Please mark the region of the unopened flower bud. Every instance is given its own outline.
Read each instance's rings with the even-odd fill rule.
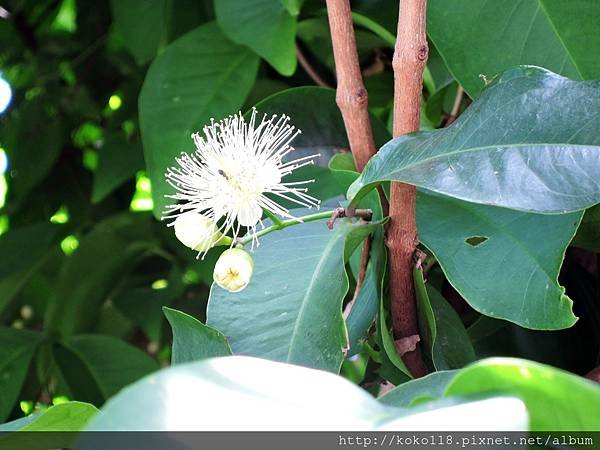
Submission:
[[[193,212],[188,212],[177,217],[174,223],[175,235],[184,245],[199,252],[206,252],[211,248],[217,245],[227,245],[231,243],[231,238],[222,234],[218,229],[215,222],[207,217],[201,214]]]
[[[214,269],[213,276],[214,281],[222,288],[230,292],[238,292],[244,289],[250,282],[252,276],[254,265],[253,259],[249,253],[239,248],[231,248],[222,253],[217,262]]]

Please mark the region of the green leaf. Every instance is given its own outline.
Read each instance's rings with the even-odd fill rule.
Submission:
[[[12,273],[23,270],[32,266],[46,255],[50,247],[58,242],[64,232],[62,227],[54,225],[50,223],[36,223],[17,228],[12,228],[6,233],[0,236],[0,254],[2,257],[0,260],[0,279]]]
[[[290,15],[295,16],[297,16],[300,12],[301,7],[302,3],[305,0],[280,0]]]
[[[381,225],[363,225],[346,220],[337,222],[333,231],[329,230],[324,221],[308,222],[266,235],[254,253],[255,272],[249,285],[241,292],[232,294],[213,284],[207,311],[207,324],[221,330],[227,337],[234,353],[262,357],[338,372],[343,359],[343,350],[349,345],[341,311],[342,301],[348,289],[348,281],[343,263],[366,236]]]
[[[450,382],[445,392],[445,397],[458,396],[468,396],[495,395],[502,393],[517,396],[525,402],[530,416],[530,429],[534,431],[565,431],[569,430],[594,431],[600,429],[600,386],[588,380],[552,367],[529,361],[509,358],[493,358],[478,362],[460,371]]]
[[[386,412],[386,408],[364,391],[345,379],[326,372],[254,358],[236,356],[223,358],[213,358],[175,366],[152,375],[135,384],[108,402],[103,411],[88,427],[87,431],[106,430],[250,430],[263,429],[267,426],[278,429],[294,420],[294,429],[322,429],[325,423],[332,429],[337,429],[334,424],[347,427],[353,425],[360,429]]]
[[[428,3],[427,20],[428,34],[455,76],[471,97],[476,97],[485,85],[478,75],[483,73],[489,80],[509,67],[520,64],[536,64],[573,78],[588,79],[600,79],[600,62],[596,56],[600,47],[600,37],[597,32],[597,25],[600,21],[600,4],[595,0],[580,0],[576,2],[567,2],[560,0],[499,0],[484,2],[477,0],[459,0],[451,2],[443,0],[432,0]]]
[[[425,284],[422,269],[417,268],[413,270],[419,324],[422,339],[429,355],[433,366],[437,370],[447,370],[461,368],[475,360],[475,352],[469,337],[460,317],[441,294],[433,286]]]
[[[403,374],[409,379],[412,379],[413,377],[396,348],[394,338],[391,330],[388,324],[388,314],[389,306],[384,296],[381,297],[378,321],[378,331],[382,348],[390,362]]]
[[[40,333],[4,327],[0,327],[0,378],[2,389],[0,389],[0,421],[4,421],[10,414],[17,400],[29,368],[31,360],[43,337]]]
[[[226,337],[219,331],[215,329],[203,324],[193,317],[180,311],[171,308],[163,307],[164,313],[171,326],[173,333],[173,339],[171,363],[173,365],[211,357],[232,355],[232,353]]]
[[[296,21],[282,1],[274,0],[248,0],[241,2],[237,0],[220,0],[215,3],[215,10],[218,22],[225,33],[232,41],[249,47],[260,56],[265,59],[282,75],[290,76],[296,71],[295,41],[296,29]]]
[[[390,141],[372,158],[359,179],[347,192],[354,203],[378,182],[389,180],[406,182],[439,193],[471,202],[541,213],[563,213],[582,209],[600,202],[600,137],[596,131],[600,120],[600,82],[579,82],[566,79],[543,69],[532,67],[519,67],[504,73],[449,127],[440,130],[410,134]]]
[[[73,448],[78,436],[77,432],[83,429],[94,415],[99,411],[92,405],[85,403],[73,401],[52,406],[40,413],[35,413],[0,426],[0,449],[9,449],[45,450],[61,448]]]
[[[64,340],[54,348],[54,355],[57,361],[60,372],[72,393],[75,397],[99,404],[111,397],[124,387],[159,368],[157,363],[145,353],[121,340],[111,336],[101,335],[78,335]]]
[[[59,432],[78,431],[82,430],[92,417],[96,415],[99,411],[93,405],[81,402],[73,401],[52,406],[45,411],[40,413],[35,413],[29,416],[4,424],[0,425],[0,432],[17,431],[32,431]],[[0,438],[0,448],[9,448],[7,445],[8,440],[4,438]],[[74,440],[74,436],[72,436],[70,441]],[[45,438],[51,436],[45,434]]]
[[[167,33],[165,19],[167,12],[168,0],[130,0],[126,2],[115,0],[111,0],[114,29],[122,36],[124,45],[135,58],[138,65],[142,65],[153,59],[156,55],[160,45],[166,41]]]
[[[100,223],[82,239],[76,251],[68,257],[59,274],[56,286],[53,291],[52,300],[46,312],[45,325],[47,331],[70,335],[80,331],[89,330],[96,321],[99,309],[113,289],[115,284],[137,260],[149,250],[150,246],[147,229],[150,224],[147,216],[124,213],[108,219]]]
[[[133,178],[138,171],[144,169],[144,163],[141,145],[140,142],[128,143],[122,135],[113,135],[108,137],[99,153],[99,161],[97,169],[94,174],[94,178],[92,194],[92,203],[97,203],[101,201],[113,191],[127,180]]]
[[[293,141],[293,145],[296,150],[324,147],[330,147],[340,149],[349,147],[343,120],[335,99],[335,90],[328,88],[308,86],[288,89],[271,96],[256,105],[259,112],[269,114],[285,114],[291,116],[291,123],[303,132]],[[389,133],[383,123],[372,116],[371,121],[376,145],[380,146],[389,140]]]
[[[378,399],[381,402],[389,406],[404,407],[409,407],[422,402],[438,399],[442,397],[447,385],[459,371],[457,370],[446,370],[434,372],[424,377],[406,382],[394,388]]]
[[[433,345],[432,356],[434,367],[438,370],[446,370],[462,368],[476,359],[475,353],[469,337],[465,328],[459,316],[455,311],[435,288],[427,285],[427,293],[434,313],[436,324],[436,337]]]
[[[11,166],[9,183],[15,199],[21,199],[42,181],[49,172],[60,154],[63,143],[63,126],[57,111],[51,106],[54,102],[47,97],[39,96],[32,100],[25,102],[21,109],[14,114],[6,127],[9,133],[0,135],[1,144],[7,152]]]
[[[435,256],[449,281],[468,303],[482,314],[511,321],[524,327],[536,329],[557,329],[570,327],[577,320],[572,311],[572,302],[564,293],[564,288],[559,285],[557,280],[566,247],[574,234],[581,218],[581,213],[558,215],[546,215],[532,214],[463,202],[459,200],[430,195],[420,192],[417,201],[417,219],[420,240]]]
[[[86,431],[111,431],[134,430],[171,431],[230,430],[245,431],[357,429],[361,430],[392,429],[439,429],[445,424],[474,423],[477,429],[496,430],[525,428],[527,423],[523,404],[517,399],[498,398],[458,405],[454,400],[420,409],[409,410],[384,405],[372,397],[364,390],[344,378],[322,371],[255,358],[232,356],[221,358],[213,358],[175,366],[153,374],[138,382],[111,399],[87,427]],[[85,432],[80,450],[95,448],[93,439],[85,446]],[[406,417],[411,412],[420,413],[416,416]],[[167,442],[161,448],[170,448]],[[161,439],[160,434],[156,434],[155,439]]]
[[[433,361],[432,357],[434,344],[436,340],[437,329],[436,324],[436,320],[425,282],[422,268],[415,267],[413,270],[413,279],[417,311],[418,324],[420,332],[420,337],[422,341],[422,348],[428,360],[429,366],[433,368]]]
[[[586,211],[572,243],[572,245],[594,251],[595,252],[600,252],[600,205],[596,205]]]
[[[175,264],[171,270],[166,280],[167,286],[159,290],[147,285],[157,279],[149,279],[145,286],[138,286],[131,288],[124,289],[111,298],[112,303],[117,309],[121,313],[135,324],[141,328],[151,342],[160,342],[163,331],[163,326],[165,318],[163,314],[163,306],[169,306],[184,294],[186,287],[182,280],[182,273]],[[167,231],[172,233],[172,228]],[[210,272],[212,276],[212,268]]]
[[[238,45],[231,43],[214,23],[208,23],[196,28],[170,44],[153,62],[146,76],[139,99],[140,124],[147,170],[151,178],[155,217],[159,217],[169,201],[163,195],[172,194],[170,186],[164,181],[164,174],[167,168],[175,164],[174,158],[185,150],[190,151],[194,149],[191,133],[202,129],[213,117],[217,120],[229,114],[235,113],[242,105],[254,82],[258,66],[258,58],[249,51]]]

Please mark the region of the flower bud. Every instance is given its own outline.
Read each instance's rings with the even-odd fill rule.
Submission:
[[[215,222],[207,217],[201,214],[193,212],[188,212],[177,217],[174,223],[175,235],[184,245],[199,252],[206,252],[211,248],[217,245],[227,245],[231,243],[231,238],[223,235],[218,229]]]
[[[253,274],[254,263],[250,254],[242,249],[238,248],[232,248],[223,252],[216,263],[213,274],[214,281],[222,288],[230,292],[238,292],[244,289],[249,283]]]

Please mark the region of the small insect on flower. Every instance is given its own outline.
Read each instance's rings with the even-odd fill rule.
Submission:
[[[243,226],[252,237],[252,246],[257,245],[256,228],[265,210],[285,218],[294,218],[289,211],[277,202],[277,198],[284,199],[305,207],[319,207],[319,200],[307,194],[305,185],[315,181],[283,182],[283,178],[298,168],[313,163],[314,155],[294,159],[285,157],[295,150],[290,144],[301,131],[290,125],[288,116],[263,116],[258,124],[257,111],[253,109],[250,119],[247,123],[241,113],[217,122],[211,119],[211,124],[203,129],[204,137],[197,133],[191,135],[197,148],[193,154],[182,153],[176,160],[177,165],[168,169],[165,175],[167,181],[177,192],[168,196],[177,202],[167,207],[162,219],[176,219],[168,225],[176,224],[178,217],[193,213],[202,215],[210,225],[202,227],[204,235],[191,238],[191,244],[198,242],[213,242],[218,235],[231,232],[233,238],[232,245],[241,234]],[[214,223],[214,236],[206,236],[206,230],[211,228]],[[193,246],[204,255],[209,248]]]

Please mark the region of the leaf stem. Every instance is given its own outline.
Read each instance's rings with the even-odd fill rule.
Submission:
[[[269,218],[272,220],[275,225],[281,225],[283,222],[279,217],[270,211],[266,209],[263,209],[264,214]]]
[[[255,236],[259,238],[274,231],[283,229],[293,225],[325,219],[329,219],[332,214],[333,210],[330,210],[307,215],[302,217],[284,220],[278,218],[267,212],[266,215],[273,219],[274,224],[263,229],[257,232]],[[237,240],[238,244],[245,245],[251,242],[253,238],[251,234]]]

